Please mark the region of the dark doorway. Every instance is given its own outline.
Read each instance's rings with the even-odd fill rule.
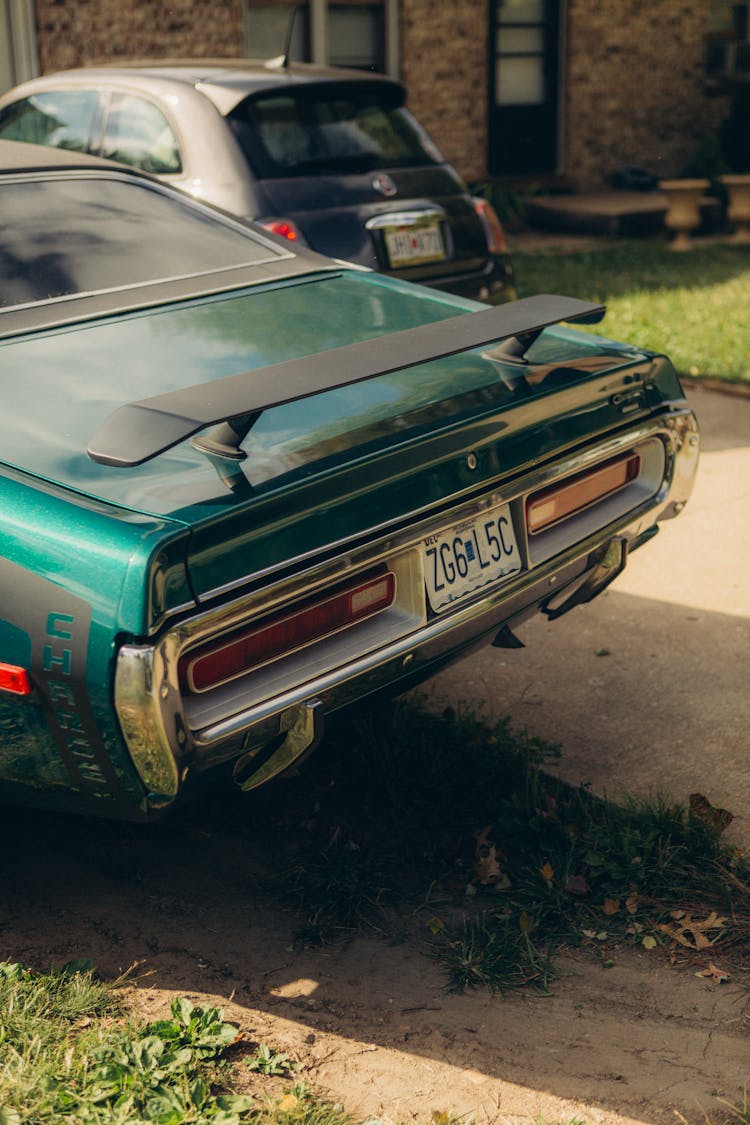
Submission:
[[[518,175],[552,173],[557,170],[558,124],[558,83],[560,40],[560,0],[490,0],[490,25],[488,167],[492,175]]]

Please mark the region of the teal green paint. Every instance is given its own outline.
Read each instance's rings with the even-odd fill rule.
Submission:
[[[535,382],[519,383],[518,369],[490,360],[480,350],[268,411],[252,430],[242,468],[252,486],[234,494],[227,489],[206,457],[186,443],[151,464],[125,471],[95,464],[86,457],[85,445],[107,415],[123,402],[459,314],[473,305],[373,275],[346,273],[82,325],[0,344],[4,376],[13,389],[0,418],[0,448],[10,468],[0,478],[0,559],[45,582],[40,630],[41,670],[65,680],[76,658],[72,642],[81,619],[64,606],[63,594],[80,600],[90,612],[85,663],[86,695],[124,800],[137,816],[146,800],[120,737],[112,709],[112,683],[117,645],[128,639],[143,640],[171,615],[194,606],[194,588],[202,595],[256,573],[458,496],[467,496],[625,422],[612,400],[613,391],[649,383],[649,409],[682,395],[669,361],[568,329],[548,330],[533,348]],[[69,782],[38,699],[0,699],[0,781],[61,792]],[[0,659],[25,666],[31,661],[29,636],[7,619],[0,622]],[[0,606],[11,606],[14,590],[0,587]],[[466,467],[469,449],[477,455],[477,469]],[[62,714],[68,701],[63,683],[58,698]]]
[[[6,663],[28,669],[31,656],[31,640],[27,632],[4,620],[0,620],[0,662]]]
[[[5,379],[15,387],[0,419],[0,445],[5,461],[44,478],[136,510],[191,521],[202,516],[195,506],[232,507],[235,503],[206,457],[185,443],[149,464],[125,471],[95,464],[85,454],[87,443],[107,416],[122,403],[364,339],[374,338],[461,313],[473,305],[375,275],[353,272],[163,308],[3,343],[0,352]],[[404,411],[437,402],[457,390],[497,383],[498,367],[473,354],[319,396],[267,412],[256,426],[251,445],[258,472],[272,471],[276,458],[288,456],[303,442],[347,432],[377,418],[387,423]],[[635,353],[579,335],[559,338],[564,348],[587,352],[608,351],[618,363]]]

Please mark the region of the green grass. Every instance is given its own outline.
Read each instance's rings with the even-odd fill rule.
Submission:
[[[514,254],[518,297],[541,293],[557,293],[606,302],[608,311],[604,322],[592,331],[648,349],[668,353],[681,376],[714,377],[733,382],[750,382],[750,248],[718,243],[698,246],[690,252],[674,253],[664,241],[644,240],[607,240],[582,253]]]
[[[245,1068],[271,1083],[268,1090],[239,1095],[231,1091],[233,1073],[226,1055],[243,1050],[237,1026],[224,1021],[221,1009],[195,1007],[184,997],[173,1001],[170,1017],[143,1026],[128,1018],[117,990],[97,982],[89,970],[79,971],[72,965],[59,972],[35,974],[17,964],[1,963],[0,968],[0,1125],[146,1125],[242,1125],[351,1125],[352,1119],[337,1107],[321,1099],[300,1082],[278,1089],[278,1078],[288,1078],[299,1067],[287,1056],[262,1045],[244,1056]]]

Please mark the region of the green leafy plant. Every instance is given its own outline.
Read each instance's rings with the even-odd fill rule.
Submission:
[[[289,1076],[300,1069],[299,1064],[290,1058],[287,1054],[277,1051],[265,1044],[260,1044],[255,1054],[245,1059],[245,1064],[249,1070],[258,1072],[268,1076]]]
[[[237,1027],[224,1022],[222,1010],[213,1007],[203,1008],[194,1006],[186,998],[176,998],[171,1005],[172,1019],[158,1021],[149,1025],[149,1033],[163,1042],[166,1048],[174,1051],[189,1050],[193,1058],[214,1058],[237,1038]]]
[[[352,1119],[338,1107],[320,1098],[302,1082],[280,1093],[272,1089],[251,1095],[233,1093],[226,1053],[239,1034],[236,1025],[226,1022],[219,1008],[194,1006],[187,998],[176,998],[171,1005],[171,1017],[140,1026],[129,1019],[118,991],[96,980],[89,962],[70,963],[60,971],[38,974],[17,963],[0,963],[0,1125],[167,1125],[292,1125],[352,1125]],[[290,1076],[298,1066],[286,1055],[263,1044],[248,1065],[270,1082]]]
[[[74,1121],[77,1125],[133,1125],[137,1122],[158,1122],[167,1125],[238,1124],[255,1105],[255,1100],[214,1089],[219,1057],[238,1034],[236,1026],[224,1022],[220,1010],[194,1008],[187,1000],[179,999],[172,1004],[172,1019],[137,1028],[123,1015],[119,994],[94,979],[93,971],[77,961],[56,972],[36,975],[18,964],[0,964],[0,1036],[4,1063],[0,1076],[0,1103],[5,1123]]]

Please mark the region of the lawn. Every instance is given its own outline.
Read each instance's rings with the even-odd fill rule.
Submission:
[[[668,354],[682,377],[712,377],[729,381],[750,383],[750,247],[717,243],[700,246],[686,253],[671,252],[666,243],[652,239],[630,240],[606,240],[587,251],[572,253],[515,253],[514,258],[519,298],[542,292],[557,293],[605,302],[609,311],[603,323],[594,332]]]

